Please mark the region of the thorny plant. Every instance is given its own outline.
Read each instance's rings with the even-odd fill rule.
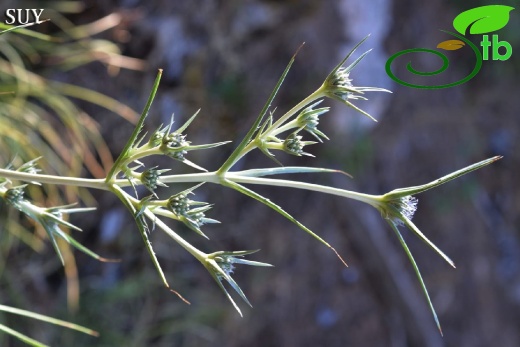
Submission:
[[[192,198],[203,183],[217,184],[233,189],[266,205],[286,218],[335,252],[341,258],[331,245],[273,202],[245,185],[257,185],[280,186],[314,191],[340,196],[369,204],[378,210],[396,234],[414,269],[439,330],[440,325],[417,265],[398,228],[404,225],[453,266],[453,262],[424,235],[411,221],[417,205],[417,200],[414,195],[435,187],[500,159],[494,157],[469,166],[424,185],[394,190],[382,195],[373,195],[294,180],[275,179],[264,177],[282,174],[305,173],[337,173],[341,171],[311,167],[280,167],[233,171],[234,165],[247,154],[257,149],[279,164],[274,155],[274,151],[282,151],[297,156],[307,155],[306,146],[322,142],[328,137],[318,129],[320,116],[328,112],[329,107],[320,107],[321,100],[328,98],[338,100],[373,120],[370,115],[353,104],[352,100],[365,99],[364,93],[371,91],[389,92],[385,89],[370,87],[360,87],[353,85],[350,73],[369,51],[364,53],[346,67],[342,67],[365,38],[333,69],[320,87],[276,120],[271,104],[295,60],[293,56],[249,131],[231,154],[218,170],[209,172],[188,159],[190,152],[222,146],[230,141],[197,145],[187,140],[186,131],[199,112],[195,113],[185,124],[176,128],[172,120],[168,125],[161,127],[148,136],[142,133],[143,124],[148,115],[158,87],[162,71],[158,73],[150,96],[134,131],[105,179],[90,179],[45,175],[37,172],[34,160],[16,169],[0,169],[0,194],[1,200],[19,210],[44,227],[59,257],[63,261],[56,238],[61,238],[79,250],[99,260],[105,260],[76,241],[62,228],[79,229],[64,219],[63,215],[78,212],[87,212],[91,209],[66,206],[45,208],[34,205],[24,195],[25,185],[13,183],[21,182],[82,187],[109,191],[117,196],[134,218],[147,250],[164,285],[184,300],[177,292],[170,288],[148,236],[157,228],[163,231],[199,261],[208,271],[241,316],[241,311],[224,285],[226,281],[249,306],[247,297],[232,277],[235,265],[272,266],[268,264],[242,259],[255,251],[222,251],[206,253],[194,247],[164,222],[162,217],[179,221],[198,234],[207,238],[202,230],[205,225],[219,222],[205,216],[213,205]],[[200,172],[188,174],[167,175],[168,168],[146,167],[140,160],[153,155],[167,156],[175,161],[192,167]],[[182,183],[194,183],[192,187],[167,198],[159,198],[158,186],[175,185]],[[138,196],[137,186],[145,186],[150,193],[146,196]],[[304,133],[312,135],[316,141],[303,141]]]

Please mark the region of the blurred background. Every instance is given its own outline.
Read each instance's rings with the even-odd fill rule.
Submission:
[[[98,211],[73,218],[84,231],[73,235],[102,256],[122,259],[121,263],[99,263],[77,252],[66,255],[69,265],[64,269],[41,231],[6,207],[0,206],[0,302],[82,324],[101,332],[99,339],[3,313],[0,321],[52,346],[444,346],[520,346],[520,210],[519,181],[513,177],[520,168],[519,122],[520,18],[514,9],[508,26],[496,33],[514,47],[509,61],[485,61],[479,74],[467,83],[450,89],[424,90],[400,86],[388,77],[384,68],[387,58],[400,50],[419,47],[432,48],[449,37],[438,29],[453,30],[452,20],[469,6],[466,1],[434,0],[420,3],[409,0],[238,1],[88,0],[82,1],[0,1],[0,8],[45,8],[43,18],[53,19],[33,30],[63,39],[57,43],[11,34],[1,50],[2,91],[16,90],[17,95],[1,95],[0,137],[2,167],[43,155],[39,163],[45,173],[102,177],[115,156],[121,151],[148,96],[158,67],[165,70],[146,128],[150,132],[169,120],[173,112],[179,125],[201,107],[201,113],[188,130],[188,139],[196,144],[232,140],[236,144],[248,130],[293,53],[305,42],[275,102],[278,116],[316,89],[334,66],[367,34],[372,33],[358,53],[374,49],[351,73],[354,85],[390,88],[394,94],[373,93],[355,104],[379,120],[377,124],[339,103],[326,99],[332,111],[321,118],[320,127],[332,140],[308,148],[317,158],[276,155],[285,165],[319,166],[351,172],[353,179],[334,175],[302,175],[301,180],[376,194],[398,188],[426,183],[470,164],[495,155],[505,156],[497,163],[421,195],[414,223],[457,263],[455,270],[406,230],[402,230],[423,275],[444,331],[444,339],[439,335],[412,268],[393,233],[377,211],[361,204],[321,194],[279,188],[255,187],[333,245],[350,265],[346,269],[332,252],[272,210],[233,191],[209,184],[197,190],[196,199],[216,204],[207,217],[219,219],[223,224],[205,226],[208,242],[179,224],[171,224],[176,231],[203,251],[262,249],[250,259],[272,263],[274,268],[237,268],[235,277],[255,308],[240,304],[245,316],[241,318],[199,263],[160,231],[152,234],[152,243],[171,285],[192,303],[190,307],[163,288],[132,218],[114,196],[100,191],[31,189],[30,195],[42,203],[75,202],[79,193],[83,204],[98,207]],[[192,153],[189,160],[215,171],[234,148],[230,146]],[[445,79],[458,79],[472,70],[475,58],[464,49],[450,54],[450,72]],[[253,151],[236,168],[254,168],[274,165],[263,154]],[[191,171],[171,160],[159,158],[155,163],[176,173]],[[14,74],[4,63],[24,66],[32,74]],[[0,334],[1,346],[19,346],[18,342]],[[430,57],[417,55],[417,66],[431,66]],[[159,194],[166,197],[181,190],[173,185]],[[393,68],[404,76],[405,63]],[[473,1],[471,7],[489,4],[483,1]]]

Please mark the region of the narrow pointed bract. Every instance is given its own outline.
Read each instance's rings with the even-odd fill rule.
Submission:
[[[231,252],[223,251],[215,252],[207,255],[203,263],[206,268],[210,273],[220,287],[238,312],[242,317],[242,312],[232,297],[223,285],[222,280],[225,280],[238,294],[248,305],[253,307],[242,290],[231,276],[235,268],[234,264],[240,264],[254,266],[272,267],[272,264],[242,259],[243,256],[258,252],[258,250],[252,250],[250,251],[229,251]]]

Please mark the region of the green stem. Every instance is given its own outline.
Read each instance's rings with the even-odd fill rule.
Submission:
[[[226,179],[235,182],[240,183],[262,185],[277,186],[294,188],[306,190],[315,191],[347,198],[363,202],[368,204],[377,208],[379,196],[355,192],[322,185],[320,185],[303,182],[288,180],[274,179],[254,177],[246,177],[235,174],[229,173],[226,175]]]
[[[320,192],[333,195],[340,196],[364,202],[376,207],[381,196],[360,193],[332,187],[297,181],[265,178],[241,176],[239,172],[234,173],[230,172],[225,173],[223,177],[217,171],[213,172],[208,172],[187,174],[171,175],[161,176],[161,182],[166,183],[195,183],[206,182],[218,184],[222,184],[222,178],[239,183],[287,187]],[[33,181],[43,183],[76,186],[105,190],[112,190],[111,186],[125,187],[132,185],[125,179],[120,179],[114,180],[112,184],[107,184],[104,179],[88,179],[69,177],[64,177],[48,175],[32,174],[2,169],[0,169],[0,177],[19,180],[29,182]]]
[[[0,169],[0,177],[13,180],[17,180],[27,182],[34,182],[59,185],[72,186],[76,186],[110,191],[112,185],[123,187],[131,186],[127,179],[117,179],[112,181],[112,183],[106,183],[105,179],[91,179],[71,177],[66,177],[51,175],[37,174],[33,174],[3,169]],[[166,183],[194,183],[207,182],[218,183],[221,179],[216,172],[202,172],[204,173],[183,174],[175,175],[161,176],[161,182]],[[141,185],[140,183],[136,185]]]
[[[276,129],[271,133],[271,136],[276,136],[279,134],[284,132],[295,128],[298,127],[296,119],[295,119]]]
[[[202,262],[206,259],[207,255],[193,246],[181,237],[176,233],[169,227],[163,221],[156,217],[154,213],[148,209],[145,209],[144,213],[149,219],[164,231],[180,245],[185,249],[192,255],[200,261]]]
[[[199,183],[203,182],[218,183],[221,181],[221,177],[219,176],[218,172],[207,172],[187,174],[169,175],[161,176],[160,181],[164,183]]]
[[[287,112],[267,129],[261,137],[266,138],[273,133],[277,129],[281,126],[289,119],[299,111],[306,106],[316,100],[322,97],[323,95],[320,88],[301,101]]]
[[[104,179],[90,179],[70,177],[65,177],[50,175],[38,174],[34,174],[3,169],[0,169],[0,177],[14,180],[18,180],[28,182],[35,182],[58,185],[77,186],[81,187],[98,189],[103,190],[110,190]]]
[[[163,152],[158,147],[150,148],[148,148],[144,147],[149,145],[146,145],[134,151],[130,151],[129,153],[129,157],[123,161],[121,162],[120,167],[124,167],[133,162],[140,159],[148,156],[157,155],[163,155]]]

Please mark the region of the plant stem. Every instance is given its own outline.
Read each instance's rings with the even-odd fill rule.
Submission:
[[[161,176],[161,182],[166,183],[195,183],[206,182],[220,184],[223,178],[239,183],[288,187],[313,191],[344,197],[367,203],[375,207],[381,196],[360,193],[352,191],[321,185],[297,181],[243,176],[238,173],[228,172],[222,177],[217,171],[209,172],[186,174],[172,175]],[[29,182],[33,181],[41,183],[75,186],[105,190],[110,190],[111,184],[107,184],[104,179],[88,179],[69,177],[65,177],[49,175],[33,174],[2,169],[0,169],[0,177],[24,181]],[[125,179],[118,179],[111,183],[115,186],[124,187],[132,185]]]
[[[160,181],[163,183],[199,183],[203,182],[220,183],[221,179],[217,172],[203,172],[199,173],[186,174],[170,175],[160,176]]]
[[[76,186],[104,190],[111,190],[110,188],[111,184],[121,187],[131,186],[127,179],[119,179],[115,180],[111,183],[106,183],[105,179],[91,179],[71,177],[66,177],[51,175],[37,174],[33,174],[3,169],[0,169],[0,177],[13,180],[18,180],[26,182],[34,182],[59,185],[72,186]],[[207,182],[218,183],[221,179],[216,172],[204,172],[200,173],[185,174],[161,176],[161,182],[166,183],[194,183]],[[137,186],[142,185],[138,183]]]
[[[14,180],[18,180],[28,182],[36,182],[50,184],[60,185],[75,186],[105,190],[110,190],[104,179],[88,179],[72,177],[64,177],[51,175],[37,174],[33,174],[4,169],[0,169],[0,177]]]
[[[125,160],[121,162],[121,167],[124,167],[128,165],[133,162],[145,157],[155,155],[161,155],[164,153],[158,148],[150,148],[146,145],[148,148],[140,148],[132,154],[132,152],[130,152],[129,157],[125,159]]]
[[[344,197],[366,203],[375,207],[378,207],[377,202],[380,196],[360,193],[352,191],[326,186],[297,181],[287,180],[252,177],[246,177],[231,173],[226,174],[226,179],[232,181],[239,183],[262,185],[277,186],[294,188],[319,192]]]
[[[201,262],[205,260],[207,255],[193,246],[188,242],[181,237],[176,233],[161,220],[155,216],[153,212],[146,208],[144,212],[147,218],[158,226],[164,231],[180,245]]]
[[[303,108],[314,101],[323,96],[320,88],[311,94],[301,101],[287,112],[274,123],[266,130],[262,136],[264,138],[266,138],[274,132],[278,128],[283,125],[283,123],[290,119],[291,117]]]

